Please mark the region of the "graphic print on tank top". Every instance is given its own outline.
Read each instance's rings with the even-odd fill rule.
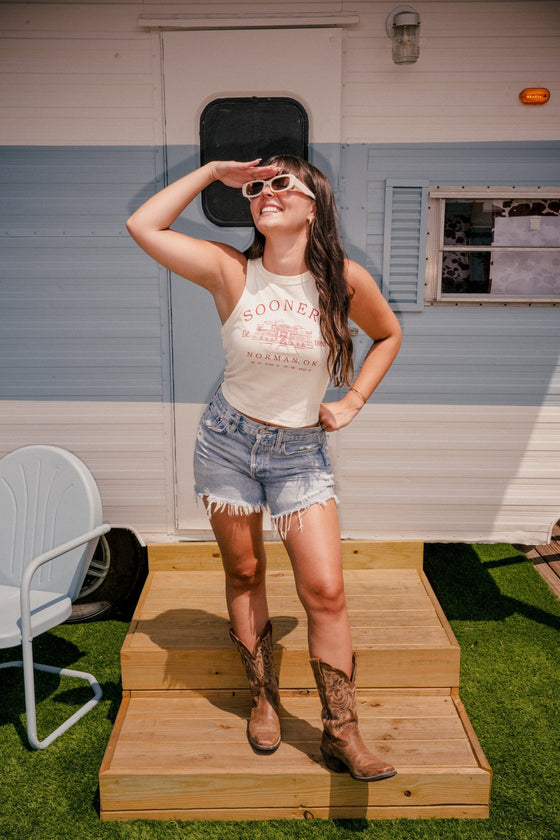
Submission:
[[[222,328],[222,336],[227,362],[223,386],[226,399],[240,411],[261,418],[266,407],[266,420],[284,425],[303,425],[316,422],[319,406],[329,381],[327,365],[328,347],[321,333],[317,290],[315,280],[309,272],[294,277],[283,277],[267,271],[259,259],[248,263],[245,289],[233,312]]]
[[[276,365],[306,372],[319,369],[326,347],[326,343],[320,334],[318,309],[308,302],[294,299],[288,286],[284,295],[280,297],[275,289],[276,296],[243,311],[242,317],[247,326],[241,329],[238,339],[238,349],[243,348],[247,355],[247,361],[252,364]],[[274,313],[279,313],[280,318],[274,319]]]

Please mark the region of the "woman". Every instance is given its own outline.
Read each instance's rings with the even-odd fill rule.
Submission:
[[[369,273],[353,261],[345,259],[337,231],[334,201],[330,183],[319,170],[299,158],[278,155],[265,162],[212,161],[182,178],[149,199],[128,221],[129,233],[146,252],[165,267],[211,292],[222,324],[222,337],[227,359],[224,381],[202,416],[195,451],[196,492],[203,499],[223,559],[232,638],[238,648],[249,680],[253,702],[248,728],[249,743],[259,752],[273,752],[280,743],[278,679],[273,661],[271,629],[266,596],[266,564],[262,528],[263,507],[268,506],[292,562],[297,590],[308,617],[309,653],[323,708],[322,753],[328,768],[367,782],[395,776],[395,769],[366,749],[356,725],[355,664],[344,592],[340,533],[331,471],[326,448],[326,432],[343,428],[356,416],[388,370],[399,349],[401,337],[398,322]],[[229,245],[192,238],[171,229],[173,222],[194,198],[215,180],[244,191],[255,227],[255,240],[245,255]],[[348,316],[374,341],[354,383]],[[322,403],[329,380],[350,387],[340,401]]]

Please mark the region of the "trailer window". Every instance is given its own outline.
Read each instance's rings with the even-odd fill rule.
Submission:
[[[308,159],[308,118],[304,107],[296,100],[286,97],[230,97],[213,100],[203,111],[200,122],[201,164],[214,160],[237,160],[246,161],[258,158],[264,159],[273,154],[293,154]],[[218,182],[205,189],[202,196],[203,211],[209,220],[220,226],[248,226],[252,224],[248,202],[238,190],[227,187]]]
[[[557,303],[560,299],[560,193],[545,195],[543,190],[522,192],[520,187],[506,192],[495,188],[478,191],[472,189],[452,190],[431,190],[430,198],[427,285],[427,300],[433,302],[524,302]]]

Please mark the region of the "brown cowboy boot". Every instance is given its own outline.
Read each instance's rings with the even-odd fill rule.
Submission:
[[[281,743],[280,725],[278,716],[279,700],[278,674],[274,663],[272,647],[272,627],[269,621],[257,639],[253,653],[245,646],[232,630],[230,630],[231,638],[238,648],[248,679],[252,696],[252,707],[247,729],[247,737],[252,747],[258,752],[274,752]]]
[[[321,751],[328,769],[335,772],[349,772],[354,779],[361,781],[373,781],[390,778],[396,775],[396,769],[368,750],[364,743],[358,730],[355,681],[356,667],[356,657],[353,653],[351,678],[342,671],[334,668],[317,658],[310,659],[322,704],[322,721],[324,727],[321,744]]]

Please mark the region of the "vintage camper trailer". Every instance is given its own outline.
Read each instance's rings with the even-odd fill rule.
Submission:
[[[77,453],[97,476],[108,520],[148,541],[211,539],[205,516],[192,493],[191,454],[197,419],[220,376],[219,326],[210,298],[183,280],[164,271],[142,253],[126,233],[125,218],[150,194],[209,156],[284,142],[284,129],[331,179],[336,191],[345,248],[375,276],[402,323],[405,343],[393,369],[352,425],[331,439],[344,537],[393,540],[546,542],[560,511],[560,64],[560,3],[552,0],[488,2],[412,0],[420,19],[419,59],[401,65],[393,60],[388,17],[398,4],[385,0],[316,3],[148,2],[2,2],[2,86],[0,120],[2,212],[0,454],[32,441],[59,444]],[[246,247],[252,235],[234,205],[231,217],[215,219],[209,198],[189,210],[180,224],[197,234]],[[357,360],[366,352],[366,337],[355,331]],[[537,89],[536,103],[519,100],[525,89]]]

